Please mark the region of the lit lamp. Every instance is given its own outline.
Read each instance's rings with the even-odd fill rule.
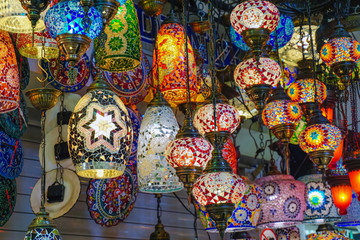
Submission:
[[[164,6],[167,1],[168,0],[140,0],[138,4],[139,7],[148,15],[153,17],[156,16],[160,15],[162,13]]]
[[[258,60],[262,52],[262,49],[268,40],[271,32],[275,30],[279,22],[280,17],[280,13],[275,5],[267,1],[259,0],[248,0],[250,1],[245,1],[236,6],[231,13],[230,18],[231,24],[237,33],[242,35],[245,42],[252,50],[257,60]]]
[[[66,60],[71,62],[73,65],[78,62],[88,49],[91,43],[91,40],[98,36],[102,28],[102,19],[100,13],[92,6],[86,14],[79,0],[65,0],[56,4],[47,11],[45,18],[45,23],[47,30],[52,38],[56,39],[59,48],[66,57]],[[83,21],[85,16],[89,16],[89,21]]]
[[[340,130],[335,126],[330,124],[330,122],[324,117],[319,109],[316,109],[312,112],[310,120],[307,127],[300,133],[299,138],[299,145],[301,149],[305,152],[309,154],[310,160],[320,169],[325,169],[334,156],[334,152],[340,144],[342,139],[342,135]]]
[[[337,165],[339,166],[334,170],[330,170],[330,169],[326,171],[326,180],[329,184],[331,186],[331,190],[333,199],[335,206],[340,209],[339,210],[340,215],[344,215],[348,214],[346,209],[350,206],[352,199],[352,189],[350,183],[350,181],[347,170],[343,167],[342,163]]]
[[[260,57],[259,63],[253,58],[249,58],[239,64],[236,68],[234,72],[234,78],[239,87],[245,90],[248,96],[255,104],[258,111],[262,110],[272,87],[276,87],[278,82],[280,81],[281,73],[280,65],[273,60],[267,57]]]
[[[334,31],[329,40],[326,44],[324,44],[320,51],[320,55],[322,60],[328,65],[341,80],[342,82],[347,84],[349,82],[357,61],[360,57],[360,43],[352,38],[348,32],[344,28],[340,23],[335,27]]]
[[[158,76],[161,91],[164,95],[164,97],[173,107],[186,102],[187,96],[186,82],[187,80],[186,66],[187,66],[185,53],[186,49],[185,30],[178,19],[175,16],[173,12],[162,24],[157,35],[156,40],[154,54],[158,57],[153,59],[153,79],[158,79],[154,76]],[[188,48],[190,92],[191,99],[195,96],[197,91],[196,66],[193,49],[188,38]]]
[[[88,92],[79,100],[69,121],[68,132],[68,136],[69,152],[75,167],[76,173],[82,177],[99,179],[106,178],[113,178],[122,175],[126,167],[126,164],[131,153],[131,149],[133,136],[132,123],[126,108],[118,96],[114,94],[104,80],[102,74],[98,74],[97,78],[88,89]]]
[[[360,201],[360,157],[359,155],[352,158],[346,159],[344,162],[345,168],[347,169],[350,180],[351,186],[354,191],[358,196],[358,200]]]
[[[33,33],[35,28],[36,28],[37,23],[40,18],[40,13],[44,11],[47,7],[50,1],[50,0],[37,1],[35,0],[31,1],[25,0],[20,0],[22,6],[27,12],[28,13],[27,16],[29,19],[30,20],[33,31]]]
[[[19,72],[16,57],[15,50],[13,46],[11,38],[9,33],[4,31],[0,31],[0,42],[1,50],[2,54],[0,58],[0,67],[1,71],[0,76],[0,89],[1,93],[0,100],[0,113],[4,113],[12,111],[18,108],[20,99],[20,85]]]
[[[353,191],[352,196],[352,200],[350,205],[347,209],[347,214],[342,216],[341,215],[341,220],[336,222],[335,225],[338,227],[344,228],[345,227],[350,227],[359,226],[360,224],[360,218],[359,214],[360,210],[360,201],[357,200],[358,197]]]

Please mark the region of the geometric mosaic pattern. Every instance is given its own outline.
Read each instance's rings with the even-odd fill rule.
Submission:
[[[293,84],[291,84],[287,90],[287,94],[288,94],[292,101],[299,103],[308,103],[315,102],[315,87],[314,80],[310,78],[308,79],[300,79],[296,80]],[[316,86],[316,101],[320,104],[325,100],[327,96],[327,92],[326,85],[322,82],[318,80],[315,80]]]
[[[332,64],[337,63],[345,61],[357,62],[357,61],[360,57],[360,43],[355,40],[352,38],[347,37],[343,37],[341,38],[334,38],[329,41],[325,44],[323,46],[320,52],[321,59],[329,66],[334,65]]]
[[[59,231],[55,228],[50,227],[46,228],[39,228],[33,229],[28,231],[24,239],[25,240],[61,240],[61,237]]]

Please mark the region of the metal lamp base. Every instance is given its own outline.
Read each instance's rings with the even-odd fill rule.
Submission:
[[[205,137],[214,147],[215,145],[215,138],[217,138],[218,142],[218,146],[221,151],[223,149],[225,144],[230,136],[231,136],[230,132],[226,131],[216,131],[218,132],[213,132],[205,133]]]
[[[44,207],[41,207],[39,212],[37,213],[35,218],[33,219],[28,228],[29,230],[33,229],[42,228],[54,228],[55,226],[54,224],[49,217],[49,214],[46,212]]]
[[[102,17],[103,23],[104,26],[109,24],[110,22],[115,16],[118,11],[118,9],[120,6],[120,5],[119,1],[115,0],[94,0],[94,4],[95,8],[99,11]]]
[[[210,25],[209,21],[205,21],[207,20],[203,21],[196,21],[189,23],[193,31],[199,34],[203,34],[209,31],[210,29]]]
[[[317,165],[317,166],[319,170],[323,170],[327,168],[328,165],[332,159],[334,155],[334,151],[330,150],[320,150],[322,151],[311,152],[309,153],[309,157],[312,162]]]
[[[258,85],[254,85],[250,87],[245,89],[246,93],[250,99],[254,102],[256,109],[260,112],[261,112],[265,105],[265,102],[269,95],[272,87],[270,85],[260,84]]]
[[[341,82],[347,85],[349,82],[351,78],[351,76],[356,65],[356,63],[351,61],[341,61],[343,62],[334,63],[331,67],[334,73],[340,78]]]
[[[198,177],[200,177],[203,172],[203,171],[202,167],[190,166],[188,167],[177,167],[175,168],[176,172],[177,175],[182,182],[183,182],[184,186],[190,194],[194,184]]]
[[[83,56],[90,46],[91,42],[90,38],[84,35],[78,34],[71,34],[65,33],[67,34],[61,34],[56,37],[56,40],[59,48],[65,56],[66,61],[69,61],[74,67],[75,63],[76,63],[80,61],[81,57]]]
[[[317,103],[313,102],[309,102],[307,103],[300,103],[300,105],[303,111],[303,113],[306,119],[307,124],[310,120],[312,112],[317,108]]]
[[[164,226],[162,223],[159,223],[155,225],[155,230],[150,236],[150,240],[170,240],[170,234],[165,231]]]
[[[289,143],[291,138],[293,135],[295,131],[295,126],[292,124],[280,124],[271,129],[273,133],[281,142],[285,143]]]
[[[162,13],[164,6],[164,5],[166,2],[166,0],[143,0],[139,1],[139,7],[148,15],[153,17],[156,16],[160,15]]]
[[[56,105],[58,97],[60,96],[62,92],[60,90],[54,89],[40,88],[36,88],[38,89],[32,89],[26,92],[26,95],[30,100],[33,106],[37,109],[43,111],[49,110],[50,109]]]
[[[222,239],[224,238],[224,234],[227,227],[227,223],[229,218],[231,217],[232,213],[234,210],[234,204],[230,203],[224,203],[220,204],[215,204],[204,206],[206,207],[206,211],[209,212],[210,217],[215,221],[217,230],[218,230],[221,238]]]
[[[268,40],[270,35],[270,31],[266,29],[262,28],[258,28],[260,29],[248,29],[243,31],[242,34],[243,39],[247,46],[249,46],[252,50],[252,52],[258,61],[259,58],[262,53],[262,50]]]

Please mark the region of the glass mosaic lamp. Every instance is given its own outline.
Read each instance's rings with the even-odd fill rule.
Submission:
[[[341,162],[336,169],[332,170],[328,169],[326,172],[326,180],[329,184],[330,185],[334,203],[335,205],[339,210],[340,215],[346,215],[347,213],[347,209],[350,205],[352,200],[352,189],[350,183],[350,181],[347,170],[342,166]]]
[[[268,40],[271,32],[275,30],[279,22],[280,18],[280,13],[275,5],[267,1],[261,0],[249,0],[241,3],[235,7],[231,13],[230,17],[230,21],[232,26],[238,34],[241,34],[245,42],[252,50],[257,59],[260,57],[263,47]]]
[[[119,7],[115,16],[105,28],[106,41],[103,47],[99,39],[96,39],[94,44],[95,54],[95,58],[96,66],[100,69],[111,72],[124,72],[133,70],[140,66],[141,62],[142,49],[141,48],[141,39],[138,18],[134,4],[132,0],[127,0],[123,5]]]
[[[15,51],[10,35],[8,32],[0,30],[0,48],[1,52],[0,59],[0,70],[1,68],[0,77],[0,89],[1,93],[0,100],[0,113],[4,113],[12,111],[18,108],[20,99],[20,84],[19,73]]]
[[[357,60],[360,58],[360,43],[351,37],[341,24],[338,24],[335,28],[333,33],[330,38],[328,42],[324,44],[320,51],[320,55],[322,60],[329,66],[330,66],[334,73],[340,78],[343,83],[348,83],[351,78],[351,76],[356,65]]]
[[[334,156],[334,152],[340,144],[342,140],[342,135],[340,130],[335,126],[330,124],[330,122],[324,117],[319,109],[315,109],[312,113],[310,120],[306,128],[300,133],[299,138],[299,145],[301,149],[305,152],[309,154],[310,160],[320,169],[326,169],[328,165]]]
[[[298,227],[292,227],[288,228],[276,229],[276,231],[275,232],[278,240],[301,240],[300,231]]]
[[[271,95],[268,99],[264,109],[263,108],[262,117],[264,125],[271,129],[275,136],[284,143],[289,143],[295,131],[297,125],[301,119],[302,115],[301,109],[298,103],[291,101],[287,94],[283,91],[285,90],[279,86],[273,90]]]
[[[354,191],[358,196],[358,200],[360,201],[360,157],[358,154],[357,156],[347,159],[344,162],[345,168],[347,169],[350,180],[351,186]]]
[[[261,57],[257,64],[257,60],[253,58],[249,58],[239,64],[236,68],[234,72],[234,77],[235,81],[239,86],[240,88],[245,90],[248,96],[255,104],[257,110],[260,111],[264,108],[265,101],[269,94],[272,87],[276,87],[278,82],[280,81],[281,74],[281,70],[279,64],[273,60],[267,57]]]
[[[131,153],[133,136],[132,123],[126,108],[118,96],[113,93],[103,78],[103,74],[98,74],[97,78],[88,89],[88,92],[78,102],[69,120],[68,135],[69,152],[74,164],[75,168],[77,174],[82,177],[100,179],[117,177],[123,174],[128,160]]]
[[[180,182],[175,170],[166,160],[164,153],[168,144],[175,139],[176,135],[179,130],[179,127],[173,112],[171,108],[160,92],[161,91],[157,91],[155,97],[150,103],[145,113],[141,124],[138,143],[138,149],[137,156],[138,168],[139,190],[143,192],[152,193],[169,193],[179,191],[183,189],[183,184]]]
[[[58,3],[51,7],[47,12],[45,18],[45,23],[47,30],[52,38],[56,39],[59,48],[66,57],[66,60],[71,62],[73,66],[83,56],[90,46],[91,40],[99,35],[103,25],[101,16],[95,7],[91,7],[86,14],[79,0],[66,0]],[[88,21],[83,20],[85,16],[89,17]]]
[[[344,228],[345,227],[352,227],[359,226],[360,224],[360,218],[359,214],[360,210],[360,201],[358,201],[358,197],[353,191],[352,196],[352,200],[350,205],[347,209],[347,214],[342,216],[341,215],[341,220],[336,222],[335,225],[338,227]]]
[[[328,224],[323,224],[325,225],[320,225],[315,233],[307,235],[307,240],[353,240],[349,238],[348,238],[342,233],[338,231],[335,230],[332,226]]]
[[[340,218],[338,211],[334,203],[332,198],[331,187],[327,183],[323,181],[323,174],[311,174],[300,177],[298,180],[305,183],[306,187],[306,191],[305,196],[307,206],[305,211],[305,215],[304,222],[314,224],[322,224],[326,222],[337,222]]]
[[[284,228],[294,226],[300,223],[304,220],[306,206],[305,195],[305,183],[296,180],[290,175],[276,174],[263,177],[255,181],[262,189],[262,193],[261,216],[258,225],[259,228],[271,228],[275,229],[280,228]]]
[[[156,43],[154,57],[156,54],[157,58],[153,58],[153,79],[158,79],[154,76],[158,76],[161,91],[164,95],[164,98],[174,107],[180,104],[185,103],[187,99],[186,78],[187,74],[186,65],[187,67],[186,56],[186,47],[185,30],[173,13],[171,13],[169,17],[162,23],[156,38]],[[188,58],[190,89],[190,94],[191,98],[195,97],[197,92],[197,86],[196,65],[193,50],[189,38],[188,41]]]

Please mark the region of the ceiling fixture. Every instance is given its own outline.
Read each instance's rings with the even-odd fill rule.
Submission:
[[[342,228],[349,227],[356,227],[360,226],[360,217],[358,213],[359,213],[360,209],[360,202],[359,200],[358,202],[357,195],[353,193],[352,196],[352,200],[350,205],[347,209],[347,213],[346,215],[342,215],[340,220],[338,220],[335,224],[335,226]]]

